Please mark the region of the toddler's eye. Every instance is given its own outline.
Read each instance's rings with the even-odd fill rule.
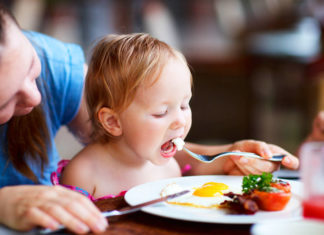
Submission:
[[[160,113],[153,114],[154,117],[159,118],[163,117],[167,114],[167,110],[165,111],[164,111]]]
[[[181,106],[181,110],[185,110],[189,108],[190,107],[189,104],[186,104]]]

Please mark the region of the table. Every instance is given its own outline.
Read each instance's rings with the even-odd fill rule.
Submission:
[[[109,219],[110,226],[104,234],[133,234],[165,235],[188,234],[208,234],[239,235],[247,235],[251,234],[250,231],[251,225],[243,225],[221,224],[216,224],[192,222],[170,219],[152,215],[142,212],[137,212],[132,214],[115,217]],[[123,197],[118,197],[118,198],[102,200],[95,204],[102,210],[109,210],[121,208],[127,205]]]
[[[143,234],[162,235],[191,234],[211,234],[234,235],[251,235],[251,225],[225,224],[219,224],[192,222],[170,219],[148,214],[143,212],[136,212],[136,213],[110,218],[109,221],[110,226],[104,234]],[[117,197],[117,198],[98,201],[96,204],[102,211],[108,210],[119,209],[127,205],[123,197]],[[276,172],[276,177],[284,179],[299,179],[299,171],[281,170]]]
[[[194,222],[190,222],[165,218],[148,214],[141,211],[131,214],[109,218],[109,228],[103,233],[101,235],[142,235],[175,235],[184,234],[188,235],[199,234],[199,235],[206,234],[239,235],[250,235],[251,225],[214,224]],[[127,205],[123,196],[111,199],[101,200],[95,203],[102,211],[107,210],[119,209]],[[0,225],[0,234],[15,235],[34,235],[39,233],[37,229],[27,232],[20,232],[12,230]],[[72,234],[70,231],[63,230],[54,234],[59,235]]]
[[[234,235],[251,235],[251,225],[223,224],[218,224],[194,222],[190,222],[165,218],[141,212],[137,212],[132,214],[109,218],[109,223],[110,225],[104,234],[113,234],[132,235],[136,234],[161,235],[196,234],[211,234]],[[122,196],[117,198],[102,200],[95,203],[98,208],[102,211],[124,208],[127,204]],[[273,174],[278,178],[289,179],[299,179],[299,171],[279,170]],[[39,234],[37,229],[29,232],[20,232],[9,229],[2,225],[0,225],[0,234],[15,235],[30,235]],[[61,234],[72,234],[69,232],[65,230],[55,233],[56,235]]]

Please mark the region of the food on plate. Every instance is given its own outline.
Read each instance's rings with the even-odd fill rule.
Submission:
[[[229,197],[233,200],[225,201],[222,206],[229,209],[233,212],[247,214],[251,214],[255,213],[259,209],[266,211],[279,211],[284,209],[288,203],[291,197],[291,187],[289,183],[278,179],[273,179],[272,173],[264,173],[261,175],[254,175],[244,176],[242,184],[243,195],[231,194],[225,195]],[[254,206],[251,206],[251,202],[253,204],[254,201]],[[245,204],[248,202],[250,204]]]
[[[207,182],[207,183],[195,187],[185,188],[175,183],[168,184],[161,192],[161,196],[164,196],[182,191],[182,190],[189,189],[191,192],[184,195],[168,201],[166,202],[170,204],[200,208],[219,208],[219,205],[226,200],[232,200],[223,194],[232,191],[240,192],[232,188],[227,185],[223,183],[215,182]]]
[[[229,185],[219,182],[211,182],[203,183],[200,185],[189,187],[183,187],[176,183],[167,184],[161,191],[161,196],[165,196],[185,190],[190,190],[190,192],[182,196],[167,201],[168,204],[200,208],[219,209],[217,208],[226,209],[229,213],[240,214],[253,214],[260,210],[269,211],[279,211],[285,208],[291,197],[291,187],[289,183],[278,179],[273,179],[272,173],[264,173],[261,175],[251,175],[243,177],[242,184],[237,186]]]
[[[284,209],[291,197],[291,187],[289,183],[279,179],[274,180],[271,173],[264,173],[261,175],[255,175],[245,176],[243,179],[243,192],[247,194],[251,194],[252,198],[256,201],[260,209],[268,211],[278,211]]]
[[[259,209],[259,208],[256,202],[249,195],[245,194],[236,194],[232,192],[230,192],[224,195],[228,197],[232,199],[231,200],[227,200],[223,202],[220,206],[222,208],[228,209],[232,214],[255,214]]]

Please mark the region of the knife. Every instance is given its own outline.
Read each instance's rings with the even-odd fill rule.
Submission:
[[[185,190],[180,192],[172,194],[159,198],[152,200],[133,206],[127,206],[119,210],[114,210],[102,212],[102,215],[105,217],[118,216],[135,212],[140,210],[142,208],[151,205],[168,200],[170,200],[183,195],[191,191],[189,190]],[[64,225],[60,225],[57,230],[52,230],[48,228],[46,228],[40,229],[39,233],[42,234],[47,234],[56,232],[65,228],[65,226]]]

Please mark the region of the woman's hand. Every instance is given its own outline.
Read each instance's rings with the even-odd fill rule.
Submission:
[[[4,187],[0,189],[0,223],[4,224],[11,228],[24,231],[29,230],[36,226],[40,226],[54,230],[61,224],[76,233],[86,233],[90,231],[97,233],[103,232],[106,228],[108,224],[106,219],[102,216],[100,212],[91,201],[81,194],[67,189],[60,186],[42,186],[14,186]]]
[[[299,160],[295,157],[283,149],[278,146],[274,145],[268,144],[264,142],[252,140],[244,140],[233,143],[229,148],[229,151],[233,151],[252,152],[258,154],[266,159],[270,159],[272,155],[286,154],[281,163],[286,167],[290,169],[297,169],[299,165]],[[251,158],[239,156],[231,156],[224,162],[223,169],[226,174],[235,175],[262,174],[260,173],[265,172],[272,172],[278,169],[280,165],[279,163],[275,162],[266,161],[258,159]]]
[[[322,111],[318,113],[313,122],[312,126],[312,130],[306,141],[324,141],[324,111]]]

